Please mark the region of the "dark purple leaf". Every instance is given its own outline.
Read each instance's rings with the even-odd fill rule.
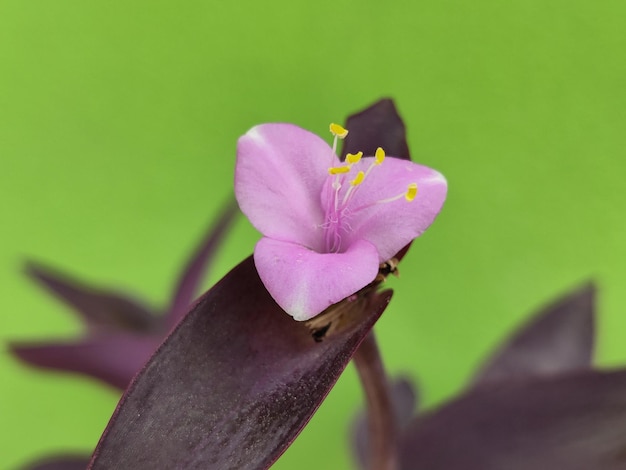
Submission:
[[[124,395],[94,454],[91,469],[127,468],[138,469],[169,468],[266,468],[281,455],[307,422],[326,396],[358,346],[388,303],[391,292],[359,296],[349,313],[355,316],[344,329],[326,337],[323,342],[315,342],[305,324],[296,322],[278,307],[263,287],[250,256],[201,298],[158,350]]]
[[[10,349],[19,359],[34,366],[83,373],[97,378],[113,386],[125,389],[134,375],[139,371],[183,312],[191,303],[203,276],[237,211],[231,201],[224,209],[218,221],[212,225],[182,274],[172,301],[171,311],[164,316],[150,311],[125,295],[86,286],[52,270],[33,263],[27,264],[27,273],[58,297],[79,312],[89,330],[84,338],[74,341],[54,341],[14,343]]]
[[[20,470],[85,470],[89,462],[89,458],[85,456],[75,455],[62,455],[64,456],[47,457],[22,467]]]
[[[393,100],[389,99],[382,99],[364,110],[348,117],[346,124],[349,133],[344,141],[342,152],[343,158],[348,153],[356,153],[361,150],[365,155],[374,155],[378,147],[382,147],[388,155],[409,160],[410,158],[404,123],[398,113]]]
[[[626,470],[626,371],[604,372],[587,370],[553,377],[538,377],[508,382],[494,382],[475,389],[431,414],[415,420],[405,432],[400,445],[401,468],[427,470]]]
[[[595,287],[591,284],[587,284],[539,312],[530,322],[515,333],[491,358],[476,378],[476,384],[499,380],[517,379],[544,374],[553,374],[591,367],[594,340],[595,300]]]
[[[217,249],[221,244],[236,215],[240,212],[235,201],[230,201],[224,209],[216,222],[212,224],[201,243],[185,267],[179,278],[165,321],[168,330],[177,323],[188,310],[199,291],[200,284],[206,274],[208,265],[212,262]]]
[[[81,373],[97,378],[115,387],[122,389],[126,388],[130,380],[142,367],[161,342],[161,337],[153,335],[142,335],[119,332],[114,334],[104,334],[73,341],[38,343],[14,343],[9,345],[11,352],[21,360],[38,367]]]
[[[407,427],[416,412],[418,404],[418,399],[417,390],[411,380],[405,377],[396,378],[391,384],[390,389],[390,396],[394,411],[395,417],[394,421],[400,434]],[[365,412],[360,412],[356,417],[352,429],[352,445],[355,458],[360,467],[364,469],[371,468],[368,464],[369,456],[369,430]]]
[[[91,287],[73,280],[68,277],[34,262],[29,262],[26,266],[26,273],[32,278],[37,281],[81,315],[89,327],[95,329],[111,329],[127,331],[148,332],[155,330],[157,317],[153,316],[149,309],[134,300],[119,294]]]

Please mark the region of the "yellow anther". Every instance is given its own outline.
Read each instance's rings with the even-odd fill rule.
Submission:
[[[418,191],[417,184],[415,183],[411,183],[408,187],[405,195],[405,199],[410,202],[411,201],[413,201],[416,196]]]
[[[353,186],[357,186],[362,183],[365,177],[365,173],[363,171],[359,171],[356,176],[350,183]]]
[[[375,163],[378,165],[382,164],[385,158],[385,154],[384,150],[380,147],[378,147],[375,153]]]
[[[335,123],[331,123],[330,126],[330,131],[332,134],[340,139],[342,139],[346,137],[348,133],[348,130],[347,130],[340,125]]]
[[[335,175],[340,174],[347,173],[350,171],[350,167],[346,166],[340,166],[336,167],[329,167],[328,171],[330,175]]]
[[[363,155],[363,152],[359,151],[358,153],[354,154],[348,153],[346,156],[346,162],[350,164],[354,164],[359,162]]]

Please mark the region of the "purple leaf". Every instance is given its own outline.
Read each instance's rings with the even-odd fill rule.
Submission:
[[[33,262],[28,262],[26,266],[26,273],[32,278],[37,281],[81,315],[89,327],[95,329],[111,329],[129,331],[146,332],[155,331],[157,318],[153,316],[148,308],[125,296],[115,293],[91,287],[73,280],[51,269]]]
[[[46,457],[35,462],[23,466],[20,470],[85,470],[89,462],[89,458],[85,456],[75,455],[62,455],[64,456]]]
[[[400,442],[401,469],[437,470],[463,469],[468,470],[626,470],[626,371],[602,372],[588,370],[552,377],[545,377],[488,384],[473,390],[429,415],[415,420],[409,427]]]
[[[207,267],[213,260],[217,249],[221,244],[226,234],[233,222],[238,211],[238,207],[235,201],[230,201],[218,218],[211,226],[205,237],[185,267],[179,278],[165,321],[168,330],[178,322],[187,311],[198,293],[200,284],[206,273]]]
[[[347,153],[356,153],[361,151],[366,155],[374,155],[378,147],[382,147],[386,153],[395,157],[410,160],[408,145],[406,141],[406,132],[404,123],[398,113],[393,100],[387,98],[380,100],[362,111],[348,117],[346,127],[350,131],[345,139],[341,153],[344,158]]]
[[[306,325],[294,321],[275,304],[261,283],[250,256],[203,296],[157,351],[125,393],[95,452],[90,469],[126,468],[266,468],[280,456],[301,430],[324,399],[362,340],[385,308],[391,296],[390,292],[361,295],[346,314],[348,325],[318,343],[314,341]]]
[[[587,284],[539,312],[527,325],[515,332],[489,360],[475,380],[476,386],[491,381],[517,379],[538,375],[559,373],[591,367],[594,340],[595,300],[595,288],[593,284]]]
[[[77,372],[95,377],[113,386],[125,389],[132,378],[145,363],[174,324],[190,305],[203,276],[236,213],[236,207],[232,201],[223,211],[217,222],[211,226],[203,241],[181,275],[169,313],[163,316],[150,311],[125,295],[86,286],[54,271],[34,263],[27,263],[27,273],[58,297],[79,312],[89,330],[84,338],[72,342],[62,341],[16,342],[9,348],[21,361],[40,367]]]
[[[97,378],[115,387],[122,389],[126,388],[130,380],[142,367],[161,342],[161,338],[154,335],[144,335],[124,333],[120,333],[92,336],[72,342],[66,341],[61,342],[15,343],[9,345],[11,352],[21,360],[35,366],[63,371],[77,372]]]

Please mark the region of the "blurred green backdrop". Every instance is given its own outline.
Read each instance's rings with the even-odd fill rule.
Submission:
[[[0,340],[76,336],[81,327],[65,308],[26,280],[20,271],[24,258],[38,259],[92,282],[122,287],[163,305],[180,264],[231,193],[236,138],[256,123],[288,120],[327,137],[327,125],[383,96],[394,97],[408,126],[413,159],[442,171],[449,178],[449,197],[441,217],[401,264],[402,278],[389,282],[397,294],[377,327],[383,354],[392,372],[407,371],[422,382],[424,403],[434,405],[460,389],[487,351],[536,307],[591,277],[599,281],[601,314],[598,362],[605,366],[626,363],[626,218],[626,131],[626,3],[617,0],[405,1],[342,0],[305,2],[34,1],[0,0]],[[11,468],[37,455],[62,450],[89,450],[94,446],[119,396],[86,378],[28,370],[3,353],[0,357],[0,468]],[[346,446],[347,422],[362,401],[354,371],[350,367],[312,422],[275,468],[350,468]],[[218,259],[207,286],[251,252],[258,234],[241,218]]]

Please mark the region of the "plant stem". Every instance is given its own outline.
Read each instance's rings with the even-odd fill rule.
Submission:
[[[363,341],[353,357],[366,397],[367,405],[368,439],[369,449],[368,468],[372,470],[397,470],[396,428],[393,409],[389,391],[388,381],[373,331],[371,331]]]

